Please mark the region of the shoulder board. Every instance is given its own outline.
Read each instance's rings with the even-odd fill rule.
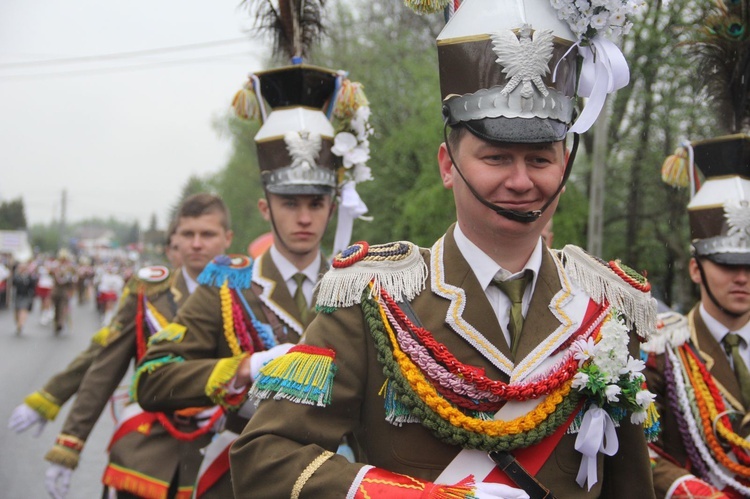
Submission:
[[[247,289],[251,286],[253,260],[246,255],[238,254],[230,254],[217,256],[205,268],[198,278],[198,283],[202,285],[220,287],[226,282],[231,289]]]
[[[684,344],[690,337],[690,330],[687,317],[676,312],[670,311],[658,314],[657,319],[656,331],[649,340],[641,345],[641,349],[648,353],[663,354],[668,346],[676,347]]]
[[[655,299],[650,294],[650,285],[644,276],[627,267],[618,261],[607,262],[588,253],[579,247],[572,245],[566,245],[558,254],[562,259],[565,270],[577,284],[597,302],[601,303],[605,300],[622,314],[625,321],[630,327],[635,327],[639,336],[647,341],[656,328],[656,315],[657,304]]]
[[[351,306],[360,302],[364,290],[372,282],[371,297],[379,294],[381,289],[385,291],[396,301],[411,300],[424,289],[427,276],[427,266],[420,252],[420,248],[411,242],[400,241],[378,245],[369,245],[364,242],[355,243],[334,257],[331,269],[323,275],[317,289],[317,307],[335,308]]]
[[[127,282],[125,288],[129,293],[137,293],[140,288],[149,296],[162,292],[170,288],[171,284],[170,276],[172,273],[167,267],[161,266],[150,266],[139,269]]]

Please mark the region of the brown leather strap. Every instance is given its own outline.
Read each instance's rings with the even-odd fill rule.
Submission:
[[[525,491],[530,497],[530,499],[556,499],[550,490],[543,486],[536,478],[529,474],[527,470],[517,461],[513,455],[505,451],[491,451],[489,456],[497,465],[517,486]]]

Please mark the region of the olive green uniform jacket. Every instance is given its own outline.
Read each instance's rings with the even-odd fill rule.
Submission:
[[[360,306],[354,305],[318,315],[306,331],[304,344],[335,350],[335,373],[330,405],[323,407],[270,398],[262,401],[246,429],[232,447],[230,458],[236,498],[290,497],[294,488],[301,498],[345,498],[364,463],[428,481],[434,481],[462,448],[444,443],[419,423],[406,423],[398,427],[387,422],[382,392],[386,379]],[[451,229],[445,237],[440,276],[435,276],[430,264],[431,252],[423,249],[422,254],[431,275],[426,278],[427,288],[412,300],[411,306],[424,327],[461,362],[484,369],[487,377],[508,382],[510,378],[455,332],[446,318],[456,314],[481,333],[508,358],[512,357],[495,314],[473,272],[456,245]],[[564,435],[536,477],[559,498],[651,498],[653,494],[647,446],[642,428],[624,420],[618,430],[619,452],[611,457],[598,456],[598,483],[588,492],[575,482],[582,456],[574,449],[575,435]],[[562,287],[552,255],[545,249],[537,282],[523,328],[516,358],[524,358],[561,324],[549,308],[552,298]],[[360,451],[361,463],[350,463],[336,454],[325,461],[321,456],[336,449],[343,436],[353,434]],[[441,297],[452,286],[465,290],[465,299],[456,293],[452,300]]]
[[[177,441],[158,423],[153,423],[150,427],[131,432],[119,439],[110,449],[110,461],[103,479],[105,484],[146,497],[164,497],[175,476],[183,496],[189,496],[201,460],[200,449],[210,441],[210,435],[205,435],[191,442]],[[86,373],[79,388],[77,397],[64,424],[57,443],[45,458],[50,461],[73,468],[77,465],[78,455],[61,442],[72,442],[82,447],[110,398],[118,387],[131,364],[136,358],[136,316],[138,312],[138,294],[135,288],[140,283],[131,281],[132,288],[120,307],[110,326],[109,340]],[[172,273],[165,282],[146,284],[145,298],[166,320],[170,320],[189,295],[182,272],[178,270]],[[188,421],[183,425],[178,425],[178,429],[188,432],[197,429],[195,422]]]
[[[35,410],[47,420],[54,420],[59,412],[60,408],[77,392],[85,374],[108,341],[110,331],[109,326],[105,326],[94,334],[88,347],[77,355],[64,369],[50,378],[41,390],[34,392],[26,397],[24,402]],[[125,303],[128,292],[126,286],[118,303],[118,309]]]
[[[106,326],[94,335],[88,347],[77,355],[71,363],[64,369],[50,378],[41,390],[31,393],[23,401],[47,420],[54,420],[59,412],[61,407],[77,392],[85,374],[105,345],[109,334],[109,330]]]
[[[675,480],[690,473],[686,452],[674,412],[666,402],[666,387],[664,375],[664,354],[650,356],[645,373],[650,391],[657,395],[656,402],[661,418],[662,429],[659,440],[653,444],[670,458],[656,458],[653,471],[655,491],[658,498],[663,498]],[[745,417],[734,418],[734,430],[745,438],[750,432],[750,426],[748,422],[747,411],[743,409],[740,387],[723,349],[707,328],[699,312],[697,304],[688,315],[690,342],[694,350],[702,360],[725,398],[735,410],[739,410]]]
[[[181,327],[182,333],[176,340],[151,344],[140,366],[152,364],[153,368],[142,368],[137,377],[136,387],[139,402],[146,410],[165,411],[216,403],[227,408],[226,429],[239,434],[248,421],[235,413],[246,398],[241,398],[239,402],[230,401],[222,387],[233,379],[240,362],[248,353],[234,353],[225,335],[225,323],[222,316],[222,301],[219,286],[201,285],[180,310],[173,322]],[[304,329],[298,309],[269,253],[265,252],[253,262],[252,287],[239,290],[256,317],[262,323],[279,325],[275,334],[278,343],[298,343]],[[232,486],[228,472],[201,497],[232,498]],[[249,324],[251,320],[243,306],[244,323]]]

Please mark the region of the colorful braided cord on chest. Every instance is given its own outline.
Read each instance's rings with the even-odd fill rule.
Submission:
[[[168,321],[147,298],[142,286],[138,291],[136,297],[137,301],[136,318],[135,324],[136,326],[136,360],[139,361],[145,354],[150,336],[167,326]],[[153,318],[153,321],[147,321],[146,312]],[[157,322],[153,325],[151,322]]]
[[[234,356],[244,353],[250,353],[268,349],[276,345],[273,335],[268,332],[268,327],[257,328],[256,325],[264,325],[257,320],[241,293],[229,287],[225,280],[220,289],[221,307],[225,338]],[[242,309],[243,304],[251,317],[251,322],[246,322]]]
[[[553,376],[560,380],[543,389],[519,391],[501,382],[490,382],[478,368],[462,364],[450,356],[454,366],[450,369],[442,368],[434,353],[438,352],[443,359],[448,358],[447,348],[433,340],[427,344],[418,341],[432,336],[425,330],[417,331],[403,315],[399,315],[394,303],[384,295],[380,303],[369,298],[369,291],[363,295],[362,307],[366,323],[374,339],[378,354],[378,358],[399,402],[405,405],[411,415],[417,418],[439,438],[448,443],[465,447],[486,450],[498,449],[509,450],[532,445],[552,433],[571,416],[581,396],[571,388],[573,375],[564,370],[567,361],[558,366]],[[475,418],[466,413],[476,395],[482,403],[505,402],[508,394],[525,401],[532,392],[547,396],[537,407],[523,416],[509,421],[491,420],[485,414]],[[456,404],[443,394],[449,392],[465,401],[461,404]],[[467,378],[456,373],[472,373]],[[413,361],[409,354],[420,360]],[[498,393],[507,394],[502,399]],[[405,326],[411,326],[407,333]]]
[[[747,480],[750,476],[750,443],[733,431],[726,403],[710,373],[690,345],[686,344],[673,349],[667,348],[665,358],[665,374],[668,404],[675,415],[685,448],[693,467],[693,473],[706,480],[713,482],[718,478],[721,487],[728,485],[745,495],[750,495],[750,488],[737,480],[735,476]],[[731,449],[731,456],[724,445]],[[720,442],[719,435],[724,441]]]

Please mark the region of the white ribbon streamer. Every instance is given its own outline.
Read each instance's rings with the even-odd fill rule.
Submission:
[[[579,96],[589,98],[580,115],[569,131],[577,134],[584,133],[592,126],[598,117],[604,105],[607,95],[627,85],[629,81],[629,69],[624,56],[617,45],[602,36],[596,36],[590,42],[590,46],[579,46],[579,52],[583,58],[578,89]]]
[[[341,188],[341,195],[340,204],[338,210],[338,221],[334,241],[333,252],[334,256],[344,249],[349,246],[351,238],[354,220],[367,213],[368,209],[360,197],[356,190],[356,185],[352,180],[343,184]]]
[[[575,442],[575,449],[583,455],[577,476],[576,481],[582,488],[588,480],[588,491],[597,483],[597,453],[601,452],[608,456],[612,456],[618,451],[619,445],[614,422],[606,411],[593,404],[586,412],[583,418],[580,429]]]

